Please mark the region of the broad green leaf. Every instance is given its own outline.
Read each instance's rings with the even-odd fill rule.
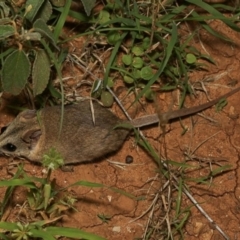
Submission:
[[[186,59],[187,63],[192,64],[196,63],[197,59],[195,55],[191,53],[189,53],[186,55]]]
[[[154,92],[150,89],[148,89],[145,93],[145,98],[150,101],[153,101],[155,96],[155,92]]]
[[[52,14],[52,7],[51,3],[47,0],[42,4],[42,5],[38,12],[37,13],[36,17],[34,18],[37,19],[41,19],[45,22],[47,22],[50,18]]]
[[[142,68],[142,67],[144,63],[142,58],[138,57],[134,57],[133,60],[132,64],[133,66],[134,67],[138,69]]]
[[[146,50],[150,47],[150,43],[151,41],[149,37],[145,37],[147,38],[144,38],[141,46],[144,50]]]
[[[26,18],[31,22],[33,22],[34,19],[43,3],[44,3],[44,0],[37,0],[39,1],[33,0],[27,0],[26,4],[25,13]]]
[[[66,1],[67,0],[50,0],[53,5],[57,7],[63,7],[65,5]]]
[[[116,31],[109,31],[107,35],[107,39],[109,44],[114,45],[118,42],[121,37],[120,33]]]
[[[22,35],[21,36],[21,40],[24,41],[40,41],[42,37],[43,36],[39,33],[37,32],[33,32],[29,31],[27,32]]]
[[[13,52],[6,58],[6,59],[3,64],[2,73],[2,83],[4,91],[12,93],[13,95],[17,95],[22,91],[26,84],[29,76],[30,74],[30,69],[31,67],[30,62],[28,58],[25,53],[21,50],[17,50]]]
[[[153,69],[149,66],[145,66],[147,67],[143,67],[141,70],[141,78],[145,80],[149,80],[154,76]]]
[[[124,82],[128,83],[126,84],[130,84],[134,83],[134,79],[128,76],[124,76],[123,78]]]
[[[108,80],[107,86],[111,88],[114,86],[114,82],[112,77],[109,77]]]
[[[103,91],[101,95],[101,101],[105,107],[111,107],[112,105],[114,100],[112,94],[106,91]]]
[[[0,224],[0,228],[3,229],[10,231],[12,231],[18,228],[17,223],[7,222],[1,221]]]
[[[56,48],[57,48],[54,38],[54,36],[52,32],[50,30],[45,22],[41,19],[37,19],[34,23],[33,26],[34,30],[38,32],[39,32],[47,37]]]
[[[104,24],[109,21],[110,21],[110,15],[108,11],[104,10],[103,10],[99,13],[99,17],[97,18],[99,18],[99,22],[100,24]]]
[[[129,66],[132,62],[132,57],[133,56],[129,55],[124,54],[122,57],[122,61],[125,65]]]
[[[140,79],[141,77],[141,71],[138,69],[134,68],[132,74],[132,75],[134,78],[135,79]]]
[[[48,56],[45,51],[41,49],[36,52],[36,55],[35,60],[33,66],[32,74],[33,88],[33,92],[34,96],[35,96],[42,93],[45,89],[47,86],[49,80],[50,72],[50,62]]]
[[[0,39],[4,39],[9,37],[10,36],[14,35],[15,31],[14,27],[10,25],[0,25]]]
[[[96,0],[81,0],[84,7],[86,13],[88,17],[89,15],[90,17],[91,11],[93,8],[95,4]]]
[[[135,56],[139,56],[143,55],[144,51],[142,47],[135,46],[132,48],[132,52]]]
[[[30,228],[29,233],[31,233],[31,236],[34,237],[35,240],[37,237],[37,239],[52,240],[56,240],[56,238],[54,237],[49,233],[43,230],[42,231],[40,227],[40,230],[36,229],[31,229]]]

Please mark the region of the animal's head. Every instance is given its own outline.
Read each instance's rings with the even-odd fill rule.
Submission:
[[[9,125],[2,128],[0,135],[0,153],[8,156],[17,157],[22,157],[29,158],[31,151],[33,151],[36,145],[37,144],[42,133],[37,117],[37,114],[35,110],[25,110],[18,115]]]

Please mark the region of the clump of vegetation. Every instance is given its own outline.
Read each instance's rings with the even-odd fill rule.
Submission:
[[[16,95],[20,94],[25,87],[31,90],[34,97],[44,92],[50,80],[51,69],[53,65],[61,77],[60,70],[65,54],[63,49],[59,46],[61,31],[69,12],[72,1],[62,1],[46,0],[36,1],[28,0],[19,7],[16,6],[14,1],[10,1],[6,2],[2,1],[0,7],[1,12],[0,27],[0,33],[1,47],[0,52],[1,60],[1,82],[3,91]],[[82,3],[84,4],[86,13],[89,15],[96,0],[92,0],[87,2],[83,0]],[[59,7],[65,7],[60,9]]]

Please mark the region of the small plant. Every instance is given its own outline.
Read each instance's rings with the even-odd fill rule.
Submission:
[[[2,65],[1,79],[2,81],[2,87],[4,91],[17,95],[23,90],[28,82],[28,79],[31,73],[32,79],[31,84],[33,91],[33,95],[35,96],[42,93],[48,84],[50,73],[51,61],[46,50],[42,44],[43,40],[48,45],[52,47],[53,51],[58,52],[57,41],[54,35],[47,25],[47,23],[52,13],[52,7],[49,1],[35,1],[35,2],[28,0],[21,10],[16,8],[12,4],[11,6],[5,5],[2,12],[0,30],[1,47]]]
[[[177,23],[194,21],[199,23],[199,28],[203,28],[211,34],[227,41],[232,41],[207,25],[207,19],[219,19],[232,29],[239,31],[240,29],[233,21],[238,18],[236,13],[230,20],[212,6],[202,1],[185,0],[180,6],[174,6],[174,1],[170,1],[162,5],[149,1],[141,4],[135,1],[131,2],[114,1],[108,0],[107,3],[99,13],[97,18],[91,20],[94,24],[94,31],[86,31],[83,35],[92,34],[94,39],[101,39],[98,44],[104,44],[104,49],[109,49],[111,53],[105,71],[102,85],[97,84],[98,88],[94,87],[93,97],[100,97],[104,104],[106,86],[110,87],[108,79],[112,78],[111,87],[115,85],[115,80],[120,75],[125,85],[129,88],[129,92],[134,92],[137,101],[143,96],[148,100],[153,100],[154,96],[153,92],[160,91],[170,91],[177,88],[182,89],[182,94],[180,102],[182,108],[186,94],[191,92],[191,88],[188,81],[188,73],[194,69],[205,69],[206,65],[204,62],[214,63],[213,59],[209,56],[202,53],[190,44],[198,32],[198,29],[182,40],[178,34]],[[200,7],[210,14],[210,16],[201,16],[195,11],[189,11],[188,6],[191,4]],[[223,10],[225,5],[220,5]],[[110,105],[108,100],[106,106]],[[190,14],[183,15],[185,12]],[[226,9],[230,9],[229,5]]]
[[[71,210],[77,211],[74,206],[76,199],[63,189],[57,189],[54,180],[51,180],[51,175],[52,171],[62,166],[63,164],[63,160],[59,154],[55,149],[50,149],[48,153],[44,155],[43,159],[44,165],[47,169],[47,173],[45,178],[39,178],[28,176],[24,171],[22,167],[19,167],[18,171],[13,179],[6,181],[1,181],[0,186],[8,186],[5,197],[1,206],[1,215],[3,215],[5,208],[12,193],[16,186],[28,187],[27,199],[24,207],[28,209],[27,212],[31,211],[31,216],[26,216],[26,223],[20,222],[13,223],[1,221],[0,223],[0,228],[5,230],[5,234],[0,232],[1,239],[27,239],[39,237],[43,239],[52,239],[56,235],[69,237],[73,237],[77,239],[95,239],[104,240],[100,237],[83,231],[78,229],[73,229],[61,227],[53,227],[65,214]],[[32,221],[28,222],[30,218]]]
[[[107,215],[103,214],[98,214],[99,220],[100,218],[103,223],[108,223],[111,219],[111,217]]]
[[[49,82],[52,64],[54,65],[60,76],[60,67],[63,60],[63,51],[58,46],[60,33],[69,11],[72,1],[67,1],[43,0],[39,1],[27,0],[22,6],[21,8],[16,7],[11,0],[7,4],[3,2],[0,6],[0,12],[1,16],[0,23],[0,35],[1,47],[0,51],[1,61],[1,78],[2,90],[10,93],[17,96],[25,87],[32,89],[33,95],[36,96],[44,92]],[[89,15],[95,3],[95,0],[88,1],[88,4],[86,1],[82,0],[85,7],[85,11]],[[65,9],[61,13],[60,19],[58,21],[59,14],[53,13],[53,8],[52,3],[56,7],[64,6]],[[51,20],[52,25],[50,27],[47,23]],[[29,79],[31,75],[31,82]]]
[[[54,180],[51,180],[52,171],[57,169],[63,165],[63,160],[60,154],[54,149],[50,149],[43,157],[43,164],[47,170],[46,177],[40,178],[28,176],[24,171],[22,166],[19,166],[18,170],[14,177],[10,180],[0,181],[0,187],[8,187],[0,208],[0,217],[2,217],[5,211],[5,209],[13,192],[15,187],[19,186],[26,187],[28,190],[26,202],[23,206],[31,212],[31,216],[22,216],[21,220],[25,218],[24,222],[18,222],[14,223],[3,221],[0,222],[0,227],[2,231],[0,234],[1,239],[20,239],[18,240],[35,238],[48,239],[55,239],[54,236],[63,236],[78,239],[104,240],[104,238],[78,229],[61,227],[54,227],[62,218],[66,214],[70,213],[70,210],[77,211],[74,206],[76,199],[67,190],[68,187],[79,186],[83,186],[91,188],[109,188],[102,184],[83,181],[77,182],[63,189],[57,188]],[[119,193],[131,198],[136,199],[134,196],[118,189],[110,187],[111,190]],[[103,214],[99,214],[98,216],[102,221],[107,223],[112,218]]]

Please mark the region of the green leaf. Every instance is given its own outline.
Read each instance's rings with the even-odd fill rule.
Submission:
[[[36,55],[35,60],[33,66],[32,74],[33,88],[33,92],[34,96],[35,96],[42,93],[45,89],[47,86],[49,80],[50,72],[50,62],[48,56],[45,51],[41,49],[36,52]]]
[[[72,1],[70,0],[66,1],[65,0],[65,4],[58,19],[56,26],[55,24],[54,33],[54,38],[56,42],[58,40],[61,33],[64,25],[68,16],[70,9]]]
[[[54,170],[59,168],[64,165],[64,160],[61,154],[53,147],[51,147],[51,148],[47,150],[48,151],[44,153],[42,159],[42,163],[45,168]]]
[[[153,101],[155,96],[155,92],[154,92],[150,89],[148,89],[145,93],[145,98],[150,101]]]
[[[135,102],[137,102],[144,94],[150,87],[151,86],[152,86],[154,82],[158,80],[161,74],[162,74],[171,58],[173,50],[178,40],[178,36],[177,27],[175,23],[172,26],[171,37],[169,42],[165,51],[166,51],[166,55],[164,57],[163,61],[162,61],[160,66],[158,70],[154,75],[152,79],[148,82],[146,86],[137,96]]]
[[[134,67],[140,69],[138,68],[142,68],[143,64],[144,64],[143,59],[139,57],[134,57],[133,60],[132,64],[133,66]]]
[[[37,0],[27,0],[26,4],[25,13],[26,18],[31,22],[33,22],[34,19],[40,8],[44,2],[44,0],[40,0],[36,1]]]
[[[144,52],[144,51],[142,47],[134,46],[132,49],[132,53],[136,56],[142,56]]]
[[[42,4],[42,5],[38,12],[37,13],[36,17],[35,18],[35,19],[39,19],[39,18],[43,20],[45,22],[47,22],[50,18],[52,14],[52,7],[51,3],[47,0]]]
[[[124,54],[122,57],[122,61],[125,65],[129,66],[132,62],[132,57],[133,56],[129,55]]]
[[[218,103],[216,104],[215,108],[217,112],[219,112],[223,110],[223,109],[227,104],[228,103],[226,99],[225,98],[221,98],[223,99],[220,99]]]
[[[14,223],[1,221],[0,224],[0,228],[3,229],[10,231],[13,231],[18,228],[17,223]]]
[[[66,0],[50,0],[53,5],[57,7],[62,7],[66,4]]]
[[[12,52],[6,59],[3,65],[2,72],[2,83],[4,91],[12,93],[13,95],[17,95],[22,91],[25,86],[27,82],[27,80],[30,74],[30,66],[31,68],[30,62],[28,58],[25,53],[21,50],[17,50],[13,52]]]
[[[52,189],[51,184],[45,184],[43,188],[43,192],[44,198],[43,197],[44,201],[44,210],[46,210],[50,201],[51,195],[51,191]]]
[[[114,1],[110,0],[107,0],[107,5],[105,7],[109,9],[114,10],[116,11],[121,9],[122,7],[123,9],[123,3],[122,3],[118,0]]]
[[[227,17],[226,17],[220,12],[212,6],[210,4],[203,2],[205,1],[188,0],[186,1],[192,4],[196,5],[205,10],[209,13],[210,13],[212,18],[220,19],[221,21],[234,30],[238,32],[240,31],[240,29],[238,25],[234,23],[236,22],[232,20]]]
[[[60,99],[61,97],[61,93],[53,86],[51,80],[48,86],[48,89],[52,96],[53,97],[57,99]]]
[[[91,11],[93,8],[95,4],[96,0],[81,0],[84,7],[85,13],[86,11],[87,16],[90,16],[91,12]]]
[[[35,184],[27,179],[28,180],[24,179],[11,179],[9,180],[4,180],[0,181],[0,187],[4,187],[9,186],[7,187],[12,186],[10,187],[17,186],[23,186],[35,189],[36,188]]]
[[[112,94],[106,91],[103,91],[101,94],[101,101],[105,107],[111,107],[113,103],[114,100]]]
[[[135,68],[136,69],[133,69],[132,75],[134,78],[135,79],[140,79],[141,77],[141,71],[140,70]]]
[[[120,47],[122,43],[122,42],[127,35],[127,32],[123,32],[119,40],[115,45],[111,53],[111,55],[109,59],[108,58],[108,62],[104,76],[103,83],[103,87],[105,88],[107,84],[107,79],[109,76],[110,70],[116,57]]]
[[[98,18],[99,20],[100,25],[101,24],[105,24],[106,22],[110,21],[110,13],[108,11],[104,10],[102,10],[99,14]]]
[[[107,39],[109,44],[114,45],[118,42],[121,37],[120,33],[116,31],[109,31],[107,35]]]
[[[33,26],[34,30],[46,36],[57,49],[57,47],[54,39],[54,35],[53,34],[48,27],[48,26],[42,19],[38,19],[34,22]]]
[[[106,240],[106,239],[92,233],[89,233],[79,229],[74,228],[60,227],[47,227],[44,231],[52,235],[57,236],[64,236],[70,238],[82,239],[101,240]]]
[[[146,50],[150,47],[150,43],[151,41],[149,37],[145,37],[147,38],[144,38],[141,46],[144,50]]]
[[[4,39],[9,37],[15,34],[15,30],[13,26],[9,25],[0,25],[0,39]]]
[[[192,64],[196,63],[197,59],[195,55],[191,53],[190,53],[186,55],[186,60],[188,64]]]
[[[143,67],[141,70],[141,78],[145,80],[149,80],[154,76],[152,68],[149,66],[145,66],[147,67]]]
[[[123,78],[124,82],[128,83],[126,84],[130,84],[134,83],[134,79],[128,76],[124,76]]]
[[[91,92],[91,96],[94,98],[99,98],[101,96],[102,90],[102,81],[98,79],[96,79],[93,84]],[[109,78],[107,79],[107,83],[108,85]]]
[[[0,234],[0,239],[5,240],[9,240],[9,238],[7,238],[7,236],[1,233]]]
[[[109,77],[108,80],[107,86],[111,88],[114,86],[114,82],[112,77]]]
[[[30,235],[31,233],[32,239],[38,239],[51,240],[55,240],[57,239],[50,234],[52,233],[49,233],[43,230],[42,231],[40,227],[40,230],[36,229],[30,229],[29,231]]]
[[[41,41],[42,35],[40,33],[36,32],[31,32],[29,31],[27,32],[22,35],[21,36],[21,40],[24,41]]]

